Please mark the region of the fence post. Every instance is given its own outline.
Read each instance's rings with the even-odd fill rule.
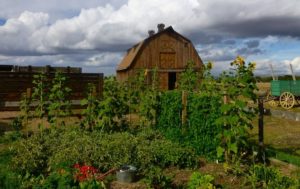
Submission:
[[[92,95],[93,97],[97,97],[98,95],[97,96],[97,91],[96,87],[97,86],[93,87],[92,91]]]
[[[184,91],[183,89],[182,94],[182,108],[183,106],[182,111],[182,125],[184,126],[186,124],[187,118],[187,95],[188,97],[187,92],[188,91]]]
[[[30,99],[31,97],[31,88],[27,88],[26,91],[26,98]]]
[[[258,99],[259,118],[258,121],[258,132],[259,136],[258,137],[259,147],[257,156],[257,160],[264,163],[266,161],[264,147],[264,123],[263,119],[264,111],[264,106],[263,104],[264,98],[263,96],[259,96]]]
[[[48,75],[51,71],[51,66],[50,65],[46,65],[45,70],[45,71]]]
[[[98,76],[98,97],[103,98],[103,88],[104,82],[103,73],[100,73]]]
[[[223,100],[224,104],[228,104],[229,98],[228,100],[228,95],[227,97],[226,92],[223,97]]]
[[[227,94],[227,91],[224,91],[223,102],[224,104],[228,104],[229,102],[229,98]],[[225,150],[224,154],[225,162],[228,162],[229,160],[229,156],[228,151]],[[225,129],[226,127],[226,122],[224,125]]]
[[[26,104],[25,120],[25,124],[26,136],[28,137],[29,132],[28,129],[28,125],[29,119],[28,121],[29,117],[28,117],[30,114],[30,110],[31,106],[30,108],[31,102],[30,104],[31,100],[31,94],[32,96],[31,89],[31,88],[27,88],[26,91],[26,96],[25,98],[26,102],[27,106]]]
[[[30,64],[27,68],[27,72],[32,72],[32,66]]]

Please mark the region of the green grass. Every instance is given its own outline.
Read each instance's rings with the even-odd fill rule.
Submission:
[[[286,162],[299,166],[300,166],[300,122],[293,121],[270,116],[264,116],[264,143],[266,147],[268,156]],[[257,117],[254,121],[254,127],[251,133],[251,139],[256,146],[258,143],[258,130]]]
[[[12,171],[9,166],[9,164],[13,155],[10,151],[9,148],[9,144],[5,144],[1,143],[0,146],[0,184],[0,188],[4,188],[9,189],[19,188],[20,184],[20,179],[17,174]]]
[[[275,149],[279,149],[283,151],[296,152],[300,150],[300,122],[285,119],[269,116],[264,116],[264,144],[271,147]],[[254,142],[258,140],[258,119],[256,118],[253,122],[254,129],[250,131],[251,135],[251,138]]]
[[[300,167],[300,156],[292,154],[282,151],[270,148],[267,148],[266,151],[268,156],[271,157],[272,157],[281,161],[283,161]]]

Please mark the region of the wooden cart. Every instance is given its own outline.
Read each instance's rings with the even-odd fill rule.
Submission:
[[[275,80],[271,81],[271,86],[270,91],[267,97],[268,104],[274,107],[274,106],[278,106],[280,104],[282,108],[286,109],[290,109],[294,107],[295,104],[299,102],[300,98],[300,80]]]

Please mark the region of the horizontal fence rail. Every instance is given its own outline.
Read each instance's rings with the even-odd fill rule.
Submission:
[[[39,73],[27,72],[22,73],[18,72],[0,72],[0,111],[19,110],[19,102],[21,99],[23,93],[28,93],[28,90],[32,92],[33,85],[32,83],[34,74],[35,75]],[[103,73],[98,74],[90,73],[62,73],[67,79],[66,86],[72,90],[71,94],[69,98],[73,103],[73,104],[78,106],[80,100],[86,97],[87,93],[88,85],[89,83],[94,85],[96,89],[96,95],[101,97],[103,92]],[[55,73],[48,73],[47,75],[50,80],[54,77]]]

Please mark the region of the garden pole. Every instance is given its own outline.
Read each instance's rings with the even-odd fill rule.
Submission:
[[[27,110],[26,111],[27,113],[28,110],[28,113],[28,114],[26,113],[26,117],[25,115],[26,118],[25,123],[26,135],[28,138],[28,116],[30,115],[28,115],[30,112],[31,104],[32,103],[29,103],[27,108],[29,109]],[[31,98],[32,94],[31,88],[27,88],[26,91],[26,104],[28,101],[31,102]]]
[[[263,127],[264,123],[263,118],[264,111],[264,107],[263,102],[264,98],[263,96],[259,96],[258,101],[259,114],[258,125],[258,130],[259,138],[258,136],[259,142],[259,147],[257,157],[259,162],[265,162],[264,144],[264,131]]]
[[[187,91],[183,90],[182,93],[182,107],[183,105],[182,114],[182,124],[184,128],[187,120],[187,95],[188,97]],[[185,132],[185,129],[184,130]]]

